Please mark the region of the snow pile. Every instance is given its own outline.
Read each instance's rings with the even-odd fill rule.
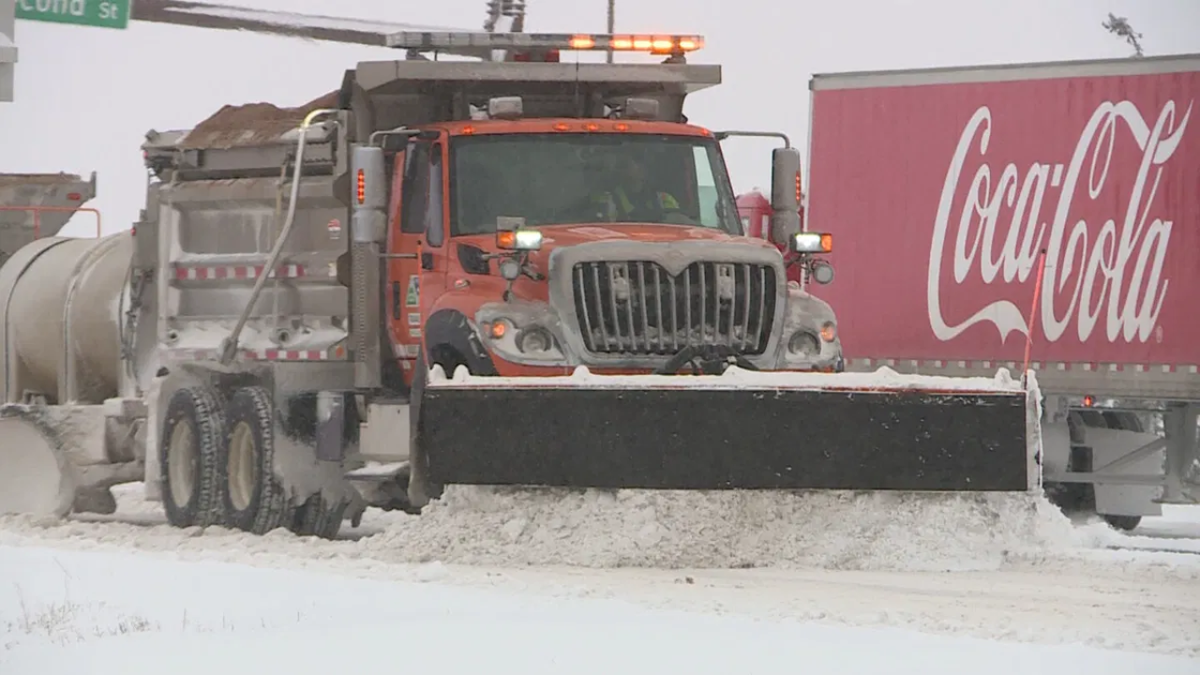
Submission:
[[[477,565],[569,565],[589,567],[730,568],[762,566],[866,570],[955,571],[999,568],[1009,556],[1063,550],[1077,544],[1069,521],[1042,497],[1014,494],[949,495],[898,493],[808,492],[581,491],[512,489],[452,486],[420,516],[401,519],[381,533],[358,542],[364,552],[386,551],[412,561],[436,560]]]
[[[1007,562],[1077,557],[1084,543],[1065,516],[1042,497],[1018,494],[951,495],[899,493],[812,492],[572,491],[452,486],[420,516],[369,512],[364,528],[374,531],[358,539],[348,523],[341,536],[353,540],[332,542],[296,537],[282,529],[260,537],[216,527],[177,529],[164,525],[149,503],[131,513],[123,498],[120,518],[138,524],[40,520],[24,516],[0,517],[0,544],[58,540],[90,548],[112,546],[174,551],[195,550],[207,557],[226,549],[243,558],[280,555],[314,559],[355,558],[391,563],[432,562],[499,567],[565,565],[593,568],[634,567],[671,568],[772,568],[892,571],[962,571],[999,569]]]

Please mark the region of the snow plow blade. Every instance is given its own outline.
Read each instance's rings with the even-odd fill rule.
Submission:
[[[1040,429],[1036,394],[1027,393],[1003,371],[996,380],[936,377],[902,378],[894,373],[823,375],[732,371],[720,376],[596,376],[583,372],[555,378],[475,378],[460,374],[450,380],[433,373],[421,403],[418,441],[426,456],[428,477],[433,484],[455,484],[687,490],[758,489],[902,490],[906,491],[1027,492],[1041,485],[1037,461]]]

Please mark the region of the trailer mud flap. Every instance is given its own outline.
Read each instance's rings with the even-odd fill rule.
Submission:
[[[420,443],[428,459],[429,479],[438,484],[520,485],[647,489],[826,489],[930,491],[1029,491],[1032,447],[1027,426],[1027,398],[1024,392],[957,392],[727,388],[546,386],[494,387],[438,386],[426,388],[421,408]]]

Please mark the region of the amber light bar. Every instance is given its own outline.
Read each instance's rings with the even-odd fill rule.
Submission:
[[[388,47],[426,51],[445,50],[469,48],[488,49],[535,50],[606,51],[610,50],[667,54],[696,51],[704,46],[704,37],[697,35],[570,34],[455,32],[429,32],[408,31],[388,35],[387,40]]]

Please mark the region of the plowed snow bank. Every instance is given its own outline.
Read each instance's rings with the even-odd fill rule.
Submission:
[[[179,530],[163,525],[114,527],[97,530],[93,523],[38,521],[27,518],[0,518],[0,530],[30,532],[39,539],[77,539],[154,549],[234,547],[242,553],[367,558],[391,562],[440,562],[490,566],[563,565],[594,567],[722,568],[762,567],[892,571],[955,571],[999,569],[1006,560],[1067,553],[1083,544],[1065,516],[1042,498],[1013,494],[959,495],[827,492],[809,493],[525,490],[453,486],[421,516],[369,512],[363,528],[374,532],[355,541],[319,542],[280,532],[258,537],[216,528]],[[148,523],[162,522],[156,505],[132,499],[127,487],[121,491],[118,515]],[[348,522],[342,532],[353,535]]]
[[[717,568],[764,566],[873,570],[957,570],[998,568],[1008,554],[1066,548],[1075,542],[1070,522],[1044,499],[1021,495],[960,496],[865,493],[694,492],[521,490],[453,486],[419,518],[409,518],[362,543],[368,547],[410,551],[417,559],[476,564],[563,564],[594,567],[694,567]]]

